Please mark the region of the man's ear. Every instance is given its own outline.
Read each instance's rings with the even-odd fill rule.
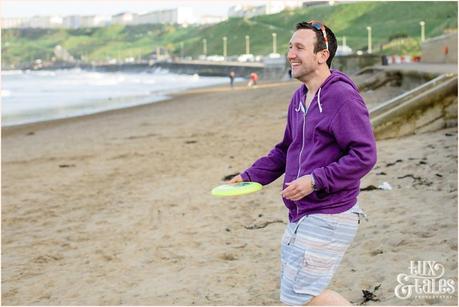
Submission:
[[[330,54],[329,50],[325,49],[318,52],[320,53],[319,55],[319,59],[318,59],[320,64],[322,64],[326,63],[330,55]]]

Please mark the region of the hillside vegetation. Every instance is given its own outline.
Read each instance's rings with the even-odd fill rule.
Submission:
[[[233,18],[215,25],[182,27],[171,25],[150,25],[128,26],[114,25],[107,27],[72,30],[58,29],[10,29],[2,30],[2,66],[8,66],[40,59],[47,60],[52,59],[54,46],[60,45],[66,49],[77,59],[88,61],[103,61],[111,58],[122,59],[129,57],[148,59],[157,48],[176,56],[187,56],[196,58],[203,53],[203,39],[207,39],[207,55],[223,55],[223,36],[227,37],[228,57],[245,53],[245,36],[250,35],[250,52],[257,55],[266,55],[272,52],[272,32],[277,33],[277,51],[282,54],[286,52],[289,39],[297,22],[313,19],[324,21],[335,33],[340,43],[345,35],[347,44],[355,51],[359,50],[367,51],[367,26],[372,26],[373,53],[381,52],[384,44],[384,53],[388,54],[401,52],[415,54],[420,54],[420,21],[425,21],[426,38],[442,35],[445,30],[457,29],[457,2],[383,2],[377,1],[342,4],[331,6],[326,5],[309,8],[287,10],[277,14],[260,16],[248,19],[240,18]],[[401,37],[410,44],[401,48],[399,43],[395,44],[390,42]]]

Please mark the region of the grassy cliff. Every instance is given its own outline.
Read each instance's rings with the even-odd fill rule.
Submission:
[[[342,4],[331,6],[326,5],[309,8],[287,10],[277,14],[260,16],[248,19],[232,18],[219,24],[208,26],[191,26],[186,28],[170,25],[150,25],[128,26],[113,25],[109,27],[73,30],[55,29],[12,29],[2,30],[2,66],[33,61],[35,59],[51,59],[53,55],[53,48],[59,44],[69,51],[75,58],[87,60],[105,60],[113,58],[141,57],[145,59],[159,47],[173,55],[180,55],[196,57],[203,53],[203,39],[207,39],[207,54],[223,55],[222,37],[226,36],[228,40],[228,56],[245,53],[245,36],[250,35],[251,53],[263,56],[272,52],[272,32],[277,33],[278,53],[285,53],[295,24],[301,21],[313,19],[322,20],[333,29],[339,41],[345,36],[348,45],[354,50],[367,50],[367,26],[372,26],[373,52],[378,53],[384,48],[385,54],[402,53],[420,54],[420,21],[426,21],[426,38],[440,35],[447,29],[457,29],[457,2],[361,2]],[[401,38],[408,43],[405,47],[393,42]]]

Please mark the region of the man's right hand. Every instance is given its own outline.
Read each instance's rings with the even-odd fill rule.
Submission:
[[[239,175],[241,174],[237,175],[230,180],[229,183],[230,184],[235,184],[241,182],[243,182],[244,181],[241,175]]]

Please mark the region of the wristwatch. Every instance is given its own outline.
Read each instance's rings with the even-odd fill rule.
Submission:
[[[315,179],[313,175],[314,174],[309,175],[311,176],[311,183],[313,191],[317,191],[317,187]]]

